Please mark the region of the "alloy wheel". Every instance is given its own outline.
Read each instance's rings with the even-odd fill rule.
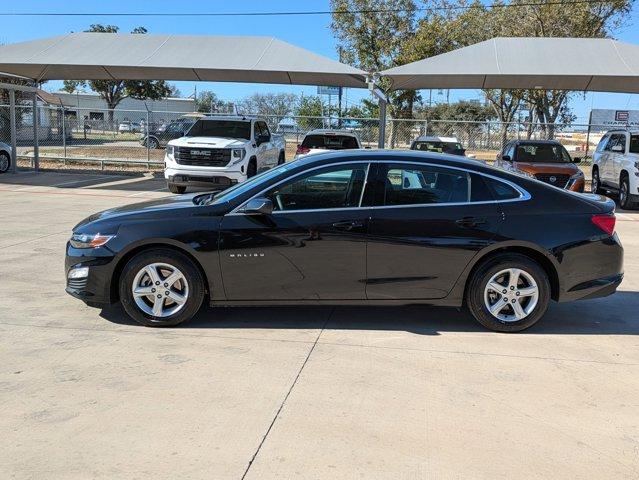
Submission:
[[[4,173],[4,172],[8,171],[10,163],[10,160],[8,155],[4,153],[0,154],[0,172]]]
[[[599,176],[597,172],[595,171],[592,176],[592,185],[591,189],[592,193],[598,193],[599,187]]]
[[[132,294],[138,308],[147,314],[160,318],[168,317],[177,313],[183,308],[187,301],[189,293],[189,286],[185,276],[179,269],[166,263],[152,263],[142,268],[136,275],[132,284]]]
[[[517,268],[508,268],[500,271],[491,277],[484,290],[484,302],[487,309],[493,317],[503,322],[514,322],[522,320],[532,313],[538,303],[539,295],[539,288],[533,277],[527,271]]]
[[[628,188],[627,184],[625,180],[624,179],[621,183],[620,192],[620,197],[619,195],[620,203],[623,207],[624,205],[625,207],[626,203],[628,195]]]

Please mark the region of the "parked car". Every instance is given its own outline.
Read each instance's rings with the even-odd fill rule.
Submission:
[[[184,137],[169,141],[166,148],[165,163],[165,176],[170,192],[183,194],[189,185],[201,185],[225,188],[245,180],[263,171],[285,162],[285,141],[281,135],[271,134],[265,120],[238,116],[211,116],[197,119]]]
[[[315,129],[306,133],[302,141],[298,146],[296,151],[295,160],[305,156],[317,153],[335,150],[362,149],[362,145],[358,136],[353,132],[349,130],[335,129]]]
[[[631,209],[639,207],[639,130],[613,130],[606,133],[600,141],[593,156],[592,179],[592,191],[596,193],[606,193],[610,191],[618,193],[620,206],[625,209]]]
[[[421,136],[412,142],[410,149],[413,150],[425,151],[437,153],[444,153],[456,155],[465,156],[465,150],[459,140],[455,137],[425,136]]]
[[[156,129],[152,129],[149,135],[143,134],[140,139],[140,143],[144,146],[149,142],[149,148],[153,149],[166,147],[169,141],[184,136],[193,125],[196,120],[179,121],[173,122],[168,125],[161,125]]]
[[[12,155],[11,154],[12,150],[11,146],[3,142],[0,142],[0,174],[5,173],[11,168],[11,159]]]
[[[119,124],[118,128],[118,132],[121,133],[132,133],[139,132],[140,130],[139,125],[129,121],[124,121]]]
[[[552,140],[513,140],[505,144],[495,161],[495,166],[510,171],[522,173],[554,186],[577,192],[583,192],[585,184],[584,172],[575,164],[580,162],[580,158],[571,158],[568,152],[559,142]]]
[[[611,295],[623,278],[623,249],[615,232],[614,201],[594,194],[578,195],[458,156],[414,152],[353,150],[313,155],[286,163],[221,192],[168,198],[112,209],[91,216],[75,226],[66,251],[67,292],[93,306],[120,301],[129,317],[147,326],[174,326],[194,316],[206,297],[211,305],[306,303],[430,304],[457,307],[465,305],[481,324],[496,331],[518,331],[532,326],[544,315],[551,299],[560,302]]]

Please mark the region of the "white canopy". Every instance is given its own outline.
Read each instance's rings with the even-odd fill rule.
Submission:
[[[392,79],[392,89],[463,88],[547,89],[639,93],[639,46],[607,39],[589,38],[496,38],[443,54],[380,72],[382,76]]]
[[[38,81],[67,79],[78,80],[114,79],[211,81],[366,87],[364,71],[270,37],[246,36],[204,36],[96,33],[72,33],[67,35],[0,46],[0,72],[27,77]]]

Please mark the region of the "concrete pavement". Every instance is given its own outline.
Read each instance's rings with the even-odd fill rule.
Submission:
[[[0,470],[3,478],[28,479],[146,478],[241,479],[377,479],[501,478],[632,479],[639,475],[639,213],[620,212],[617,228],[626,251],[626,277],[619,293],[607,298],[553,306],[539,325],[518,335],[490,333],[456,310],[419,307],[292,307],[203,309],[195,320],[176,329],[149,329],[131,323],[118,307],[101,310],[89,308],[64,293],[63,254],[72,226],[94,211],[168,194],[162,181],[144,177],[28,173],[0,178],[0,278],[4,293],[0,298]]]

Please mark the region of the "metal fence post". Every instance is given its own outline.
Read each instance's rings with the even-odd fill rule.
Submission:
[[[37,96],[37,91],[34,91],[33,96],[33,122],[34,144],[34,148],[33,152],[34,156],[34,162],[33,164],[35,172],[39,172],[39,146],[38,119]]]
[[[17,142],[16,119],[15,92],[14,90],[9,90],[10,108],[10,137],[12,153],[11,154],[11,169],[12,173],[17,173]]]
[[[64,164],[66,165],[67,152],[66,137],[66,129],[65,120],[66,118],[64,105],[61,102],[61,110],[62,115],[61,120],[62,124],[61,126],[62,138],[63,148]]]
[[[150,131],[150,116],[148,107],[146,103],[147,102],[144,103],[146,110],[146,131],[145,133],[146,137],[145,141],[147,153],[147,170],[150,170],[150,143],[149,139]]]

